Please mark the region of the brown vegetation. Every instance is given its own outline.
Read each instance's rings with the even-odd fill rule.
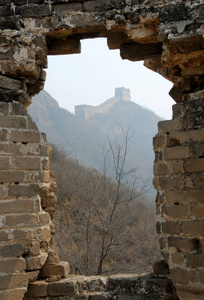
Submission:
[[[102,174],[95,170],[86,168],[79,165],[78,162],[67,157],[64,151],[59,151],[54,145],[51,167],[54,171],[58,187],[58,200],[55,218],[56,233],[54,242],[61,259],[70,261],[72,272],[82,274],[88,275],[120,273],[124,272],[129,273],[141,273],[149,271],[151,262],[159,257],[158,241],[156,237],[154,209],[148,205],[145,205],[147,198],[141,194],[145,191],[138,192],[136,188],[138,170],[134,168],[125,172],[125,161],[128,150],[128,136],[124,134],[124,140],[121,144],[116,141],[109,143],[110,147],[109,151],[104,155],[104,170]],[[107,165],[106,164],[106,156],[111,154],[115,170],[115,182],[106,176]],[[123,183],[126,177],[131,173],[133,180],[129,187]]]

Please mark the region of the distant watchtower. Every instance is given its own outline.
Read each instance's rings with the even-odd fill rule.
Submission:
[[[130,90],[131,89],[127,89],[123,87],[119,88],[116,88],[115,91],[115,97],[120,99],[122,101],[131,101]]]

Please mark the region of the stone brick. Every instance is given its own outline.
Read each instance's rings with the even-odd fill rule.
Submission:
[[[19,244],[9,244],[0,246],[0,256],[5,257],[18,257],[23,256],[21,255],[25,253],[25,248],[26,248],[24,244],[23,244],[17,243]]]
[[[172,253],[171,256],[171,260],[173,264],[182,265],[183,265],[184,261],[184,257],[183,253],[179,252],[175,252],[177,253]]]
[[[202,236],[203,238],[204,234],[204,222],[200,221],[196,222],[197,221],[190,221],[192,222],[187,222],[183,223],[182,230],[185,235],[189,235],[194,237],[198,237]]]
[[[22,242],[27,241],[31,239],[31,230],[25,229],[13,229],[15,230],[11,231],[13,236],[14,241]]]
[[[55,195],[56,194],[49,193],[51,194],[47,197],[46,198],[42,197],[41,202],[42,207],[44,208],[48,207],[52,207],[56,205],[57,203],[57,199]]]
[[[25,293],[27,289],[26,290],[26,286],[25,288],[12,289],[8,290],[0,291],[0,299],[3,300],[9,300],[13,299],[18,300],[22,300]]]
[[[202,144],[197,144],[193,147],[195,147],[195,150],[196,156],[200,157],[204,157],[204,143]]]
[[[4,231],[1,230],[0,233],[0,241],[3,242],[7,242],[9,239],[8,232]]]
[[[39,215],[40,222],[42,225],[46,225],[50,223],[50,217],[49,213],[44,212]]]
[[[30,143],[40,143],[41,139],[40,133],[37,131],[20,131],[12,130],[10,136],[11,141],[17,142]]]
[[[155,163],[154,166],[154,174],[155,176],[166,175],[168,172],[168,168],[166,163]]]
[[[174,237],[170,237],[169,239],[168,237],[168,245],[169,247],[173,247],[179,249],[189,250],[194,251],[198,251],[199,249],[199,240],[195,239],[190,239]]]
[[[82,3],[67,3],[65,4],[60,4],[54,5],[54,10],[57,16],[63,16],[67,14],[67,13],[79,11],[83,11]]]
[[[9,113],[9,103],[1,102],[0,103],[0,110],[1,116],[3,114],[4,115],[8,115]]]
[[[193,184],[196,190],[197,189],[204,189],[204,183],[203,185],[204,179],[204,171],[203,173],[199,173],[192,176],[191,174],[191,178],[193,179]]]
[[[48,171],[31,171],[33,172],[29,171],[25,171],[25,179],[24,181],[28,183],[30,182],[33,183],[41,183],[39,182],[49,183],[50,181],[50,172]]]
[[[166,205],[164,208],[164,212],[168,217],[175,218],[187,218],[188,212],[188,206],[180,205],[170,205],[172,206]]]
[[[36,157],[14,157],[13,160],[13,168],[17,170],[40,170],[41,168],[41,162],[40,158]]]
[[[14,215],[10,215],[6,216],[6,225],[9,226],[27,226],[33,225],[38,223],[38,219],[37,215],[32,213],[33,214],[26,214]]]
[[[167,222],[162,223],[162,233],[171,235],[172,234],[179,234],[181,231],[181,227],[179,223],[177,222],[171,221],[173,222],[169,221],[165,221]]]
[[[8,196],[13,198],[14,197],[29,197],[36,196],[36,195],[39,191],[39,186],[36,184],[25,185],[21,184],[11,184],[10,186],[9,184],[8,195]]]
[[[25,274],[14,274],[4,275],[0,274],[0,290],[2,290],[10,288],[10,289],[18,287],[25,287],[27,284],[27,279]]]
[[[44,281],[36,281],[38,282],[34,282],[30,284],[29,283],[28,289],[25,295],[25,299],[37,298],[37,297],[41,298],[42,297],[46,297],[47,295],[47,286],[48,284]]]
[[[199,268],[203,268],[204,266],[204,254],[196,253],[186,253],[185,256],[187,267],[195,268],[195,269]]]
[[[176,146],[178,147],[173,147],[165,149],[164,154],[164,159],[167,160],[171,160],[182,159],[189,158],[189,147],[187,146]]]
[[[24,105],[18,102],[12,102],[10,106],[10,115],[15,115],[28,116],[27,111]]]
[[[22,152],[22,144],[8,143],[6,143],[2,144],[4,143],[0,144],[0,151],[1,155],[20,155],[24,154]]]
[[[50,227],[51,226],[47,227],[49,226],[45,227],[42,227],[37,230],[38,235],[41,241],[50,241],[51,236]]]
[[[19,90],[21,85],[21,82],[17,80],[4,76],[0,75],[0,87],[6,89],[15,90]]]
[[[27,4],[22,6],[17,6],[16,9],[16,13],[17,15],[21,15],[23,18],[32,17],[44,17],[49,16],[51,15],[51,11],[49,6],[48,4],[44,4],[34,5],[30,4],[29,7]]]
[[[51,282],[48,286],[48,295],[51,296],[60,296],[73,294],[75,291],[75,283],[72,281],[66,280],[61,281],[52,283]]]
[[[21,258],[5,258],[0,260],[0,267],[1,273],[17,273],[21,272],[21,273],[25,271],[26,265],[25,259]]]
[[[55,41],[51,41],[48,46],[48,54],[50,55],[71,54],[80,53],[81,51],[81,47],[80,40],[78,39],[65,39],[67,40],[63,40],[59,41],[60,40]]]
[[[204,191],[198,190],[191,190],[185,191],[185,190],[183,191],[166,191],[165,194],[166,197],[166,201],[168,204],[181,203],[185,204],[190,203],[198,202],[203,203]]]
[[[35,202],[37,202],[31,199],[16,199],[14,200],[10,200],[0,201],[0,210],[2,213],[17,212],[34,212],[36,207]]]
[[[0,127],[8,128],[25,129],[27,128],[27,119],[25,117],[15,116],[0,116]]]
[[[175,189],[182,188],[183,186],[183,180],[182,176],[178,175],[176,176],[172,176],[166,175],[168,176],[160,176],[159,179],[159,186],[162,187],[160,188],[165,190],[170,189]]]
[[[172,161],[172,166],[174,175],[175,174],[184,173],[184,161],[180,160],[182,161]]]
[[[1,134],[0,135],[0,142],[7,142],[9,139],[9,130],[7,129],[0,129]]]
[[[203,141],[204,133],[204,129],[200,128],[202,129],[192,130],[176,132],[173,132],[168,135],[168,141],[170,142],[172,140],[176,140],[181,144],[186,144],[190,142],[198,142]]]
[[[173,280],[173,282],[177,283],[181,283],[188,284],[189,280],[189,275],[188,270],[183,269],[179,268],[175,268],[170,270],[171,276]]]
[[[0,199],[5,199],[7,197],[7,193],[8,191],[7,187],[3,186],[0,185]]]
[[[186,167],[185,165],[186,172],[204,172],[204,158],[199,158],[201,159],[195,158],[197,159],[186,160]]]
[[[191,208],[192,215],[199,219],[203,219],[204,213],[204,205],[196,205]]]
[[[40,273],[40,278],[44,278],[49,277],[53,275],[60,275],[62,277],[67,277],[70,271],[69,263],[68,262],[60,261],[59,263],[55,264],[45,264],[41,270]]]
[[[204,284],[204,270],[199,270],[199,278],[201,283]]]
[[[23,171],[0,171],[0,182],[3,183],[20,182],[24,182],[25,176],[25,175]]]
[[[26,270],[29,271],[33,270],[37,270],[41,269],[44,264],[45,264],[48,254],[46,253],[41,253],[40,255],[36,256],[26,256]]]
[[[159,133],[163,133],[161,132],[167,133],[174,132],[180,130],[182,130],[182,125],[180,120],[178,119],[173,119],[175,120],[165,121],[160,121],[158,124]]]
[[[9,157],[0,157],[0,162],[1,170],[7,170],[11,168],[11,158]]]

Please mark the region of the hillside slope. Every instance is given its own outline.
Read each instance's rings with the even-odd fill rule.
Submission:
[[[112,141],[116,138],[120,143],[123,138],[123,132],[129,132],[129,135],[133,135],[130,141],[127,162],[127,169],[137,164],[140,168],[139,173],[145,182],[149,177],[152,181],[152,168],[154,157],[152,146],[152,137],[157,133],[157,124],[161,119],[152,112],[142,107],[131,101],[115,101],[113,96],[113,105],[104,113],[95,113],[87,120],[83,120],[75,116],[68,111],[59,107],[59,104],[45,91],[43,91],[33,99],[33,104],[29,107],[29,112],[32,117],[41,131],[47,134],[48,141],[56,144],[65,149],[69,156],[76,159],[85,166],[101,170],[103,166],[104,149],[107,149],[108,142],[108,138]],[[114,169],[109,169],[107,175],[114,177]]]

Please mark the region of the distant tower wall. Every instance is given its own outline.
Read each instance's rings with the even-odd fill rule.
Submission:
[[[116,88],[115,91],[115,96],[116,98],[120,98],[121,101],[131,101],[130,89],[127,89],[123,87],[119,88]]]

